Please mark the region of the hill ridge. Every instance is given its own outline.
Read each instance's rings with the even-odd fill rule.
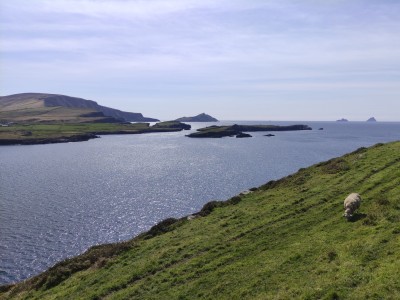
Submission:
[[[19,93],[21,94],[16,94],[0,97],[0,110],[11,111],[13,106],[17,109],[26,109],[20,113],[25,113],[27,108],[40,108],[42,103],[44,108],[61,107],[69,109],[81,109],[93,112],[99,112],[103,113],[103,116],[115,118],[120,121],[133,122],[153,122],[160,121],[157,119],[144,117],[141,113],[137,113],[127,112],[100,105],[96,101],[75,97],[58,94],[34,93]],[[39,115],[40,115],[40,112],[35,112]]]

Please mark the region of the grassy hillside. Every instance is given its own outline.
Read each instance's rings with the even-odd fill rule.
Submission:
[[[12,287],[3,287],[2,299],[279,299],[400,299],[400,279],[398,275],[400,268],[400,141],[367,149],[362,148],[348,155],[318,164],[277,181],[270,182],[248,194],[235,197],[224,203],[219,202],[209,203],[194,219],[166,220],[135,239],[124,243],[94,247],[81,256],[62,262],[41,275]],[[343,218],[343,200],[350,192],[359,192],[363,198],[361,210],[352,223]]]
[[[21,94],[19,97],[18,95],[12,96],[0,97],[0,122],[35,123],[58,122],[70,122],[74,123],[95,122],[109,122],[112,118],[106,117],[93,108],[78,108],[57,106],[47,107],[44,100],[37,96],[28,96],[31,94]]]
[[[79,108],[51,107],[36,107],[32,108],[29,108],[5,111],[0,111],[0,121],[6,122],[27,123],[51,123],[58,122],[77,123],[100,122],[117,122],[117,120],[107,117],[99,115],[99,113],[93,110],[84,108]]]
[[[62,95],[39,93],[22,93],[18,94],[0,97],[0,122],[34,123],[63,122],[77,123],[84,122],[114,122],[118,121],[147,122],[154,122],[160,120],[144,117],[139,113],[126,112],[99,105],[96,101]]]

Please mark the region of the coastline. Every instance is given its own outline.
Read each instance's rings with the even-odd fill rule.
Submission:
[[[259,198],[267,193],[271,193],[272,198],[276,189],[293,191],[293,187],[299,193],[305,193],[317,198],[315,203],[303,198],[294,202],[294,211],[287,212],[292,219],[298,215],[304,217],[310,213],[311,220],[319,214],[312,215],[315,206],[320,206],[326,214],[326,209],[332,207],[329,199],[313,192],[316,187],[308,184],[310,180],[321,180],[319,175],[313,179],[309,177],[316,172],[321,173],[327,182],[331,182],[331,178],[340,181],[348,175],[349,179],[357,169],[367,166],[371,174],[377,174],[377,166],[369,165],[365,159],[372,161],[390,148],[393,154],[394,149],[398,149],[399,142],[384,144],[377,144],[368,148],[360,148],[346,155],[316,164],[275,181],[273,180],[257,188],[253,188],[226,201],[213,201],[205,204],[199,212],[178,219],[168,218],[158,223],[145,232],[125,242],[94,246],[82,254],[65,260],[56,264],[45,272],[19,283],[0,287],[0,294],[5,293],[22,284],[27,287],[31,285],[37,290],[50,290],[57,287],[71,276],[78,272],[84,272],[89,269],[93,272],[107,267],[108,261],[112,261],[120,254],[139,246],[143,243],[156,237],[176,230],[180,227],[197,219],[202,223],[212,224],[216,220],[210,221],[201,221],[205,216],[214,215],[214,210],[220,213],[226,208],[233,212],[239,209],[229,207],[244,204],[254,198],[252,205],[259,202]],[[280,222],[287,220],[287,216],[278,214],[276,219],[271,220],[271,225]],[[235,240],[247,235],[239,232],[234,235]],[[392,157],[397,164],[400,158]],[[335,210],[333,216],[341,214]],[[340,191],[335,193],[335,197],[342,193]],[[368,183],[363,189],[367,191]],[[370,151],[374,154],[371,158]],[[364,213],[369,211],[364,208]],[[254,221],[259,220],[258,216]],[[382,168],[379,172],[386,169]],[[270,203],[269,199],[266,204]]]
[[[49,144],[87,141],[93,139],[98,138],[102,135],[135,134],[140,134],[166,132],[175,132],[185,130],[189,130],[192,126],[178,122],[168,122],[157,123],[151,127],[149,123],[139,123],[127,124],[123,123],[119,124],[113,123],[97,123],[63,124],[18,124],[0,128],[0,146],[9,145],[28,145]]]

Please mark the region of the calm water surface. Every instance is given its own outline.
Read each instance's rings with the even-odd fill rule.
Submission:
[[[224,200],[244,190],[292,173],[303,167],[355,150],[359,147],[400,139],[400,123],[372,123],[300,122],[309,125],[315,130],[296,132],[277,132],[275,137],[264,137],[262,133],[252,133],[253,138],[245,139],[228,138],[218,139],[191,139],[184,136],[189,131],[174,133],[106,136],[87,142],[47,145],[19,146],[0,146],[0,284],[22,280],[44,270],[60,260],[81,253],[92,245],[129,239],[167,217],[178,217],[198,211],[205,203],[214,200]],[[275,124],[295,124],[299,122],[273,122]],[[271,122],[252,122],[248,124],[271,124]],[[192,124],[197,128],[207,124]]]

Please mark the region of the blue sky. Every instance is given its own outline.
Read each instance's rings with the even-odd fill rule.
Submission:
[[[372,116],[383,121],[400,120],[400,1],[378,0],[320,0],[275,0],[92,0],[14,0],[0,2],[0,95],[28,92],[40,92],[62,94],[94,100],[101,104],[162,119],[169,119],[206,112],[220,119],[233,120],[334,120],[344,117],[353,120],[365,120]]]

